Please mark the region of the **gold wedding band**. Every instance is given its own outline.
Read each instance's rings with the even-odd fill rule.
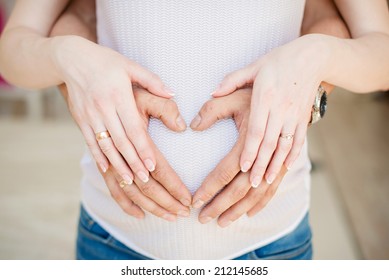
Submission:
[[[289,133],[285,134],[281,134],[280,137],[281,138],[288,140],[292,140],[294,136],[293,134]]]
[[[104,132],[100,132],[95,134],[96,138],[97,142],[98,141],[109,138],[111,137],[108,131],[102,131]]]

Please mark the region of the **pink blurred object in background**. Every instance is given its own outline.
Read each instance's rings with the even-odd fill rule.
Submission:
[[[5,14],[5,10],[2,3],[0,3],[0,34],[1,34],[5,25],[6,19]],[[0,76],[0,87],[9,87],[9,84]]]

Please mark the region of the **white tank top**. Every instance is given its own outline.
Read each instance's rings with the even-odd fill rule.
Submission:
[[[107,1],[97,0],[98,37],[99,43],[116,50],[160,76],[166,85],[176,94],[174,98],[185,121],[189,124],[204,103],[226,74],[245,66],[271,50],[292,40],[299,36],[305,0],[217,0],[213,1],[205,0],[123,0]],[[82,186],[82,201],[89,214],[118,240],[140,253],[154,259],[230,259],[271,242],[292,231],[306,214],[309,203],[309,173],[310,167],[306,144],[293,167],[285,177],[276,194],[264,210],[252,218],[244,216],[226,228],[220,228],[215,221],[203,225],[198,222],[198,211],[193,210],[190,218],[179,218],[177,222],[171,223],[147,213],[144,220],[138,220],[125,214],[112,198],[90,155],[86,153],[82,163],[84,174]],[[232,119],[219,122],[204,132],[194,132],[189,128],[183,134],[170,131],[158,120],[152,119],[148,131],[158,147],[193,194],[206,176],[229,151],[237,140],[237,130]]]

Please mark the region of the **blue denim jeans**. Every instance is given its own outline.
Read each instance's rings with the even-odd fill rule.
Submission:
[[[113,237],[96,222],[89,215],[83,207],[81,207],[80,218],[78,227],[77,248],[76,253],[77,259],[82,260],[147,260],[149,258],[133,250],[117,240]],[[310,231],[308,213],[295,230],[287,235],[267,245],[235,258],[237,260],[281,259],[286,260],[307,260],[312,258],[311,229]]]

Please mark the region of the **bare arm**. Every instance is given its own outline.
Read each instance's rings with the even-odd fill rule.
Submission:
[[[50,31],[55,22],[68,3],[68,0],[19,0],[12,13],[0,41],[0,63],[3,76],[12,83],[21,87],[36,88],[41,88],[65,83],[68,91],[68,101],[73,116],[83,133],[89,147],[95,147],[91,151],[96,161],[102,170],[107,170],[109,163],[115,168],[125,182],[132,183],[135,179],[139,179],[145,183],[149,181],[149,172],[156,170],[156,158],[147,129],[137,109],[132,88],[133,82],[155,95],[171,99],[172,94],[159,77],[128,58],[111,49],[97,44],[80,36],[68,35],[48,37]],[[104,132],[105,137],[96,139],[95,135],[99,135]],[[176,198],[181,199],[180,193],[176,193]],[[81,4],[92,4],[86,2]]]
[[[0,44],[0,58],[1,72],[4,78],[14,84],[22,87],[35,88],[41,88],[62,83],[61,79],[51,55],[54,50],[59,46],[61,40],[55,40],[46,38],[50,31],[51,27],[68,2],[68,0],[38,0],[36,1],[18,0],[1,37]]]
[[[357,0],[334,0],[341,14],[349,27],[353,39],[349,40],[344,40],[333,38],[328,38],[326,45],[332,56],[329,62],[327,81],[355,92],[364,93],[389,88],[389,14],[387,1],[383,0],[373,0],[369,1]]]

